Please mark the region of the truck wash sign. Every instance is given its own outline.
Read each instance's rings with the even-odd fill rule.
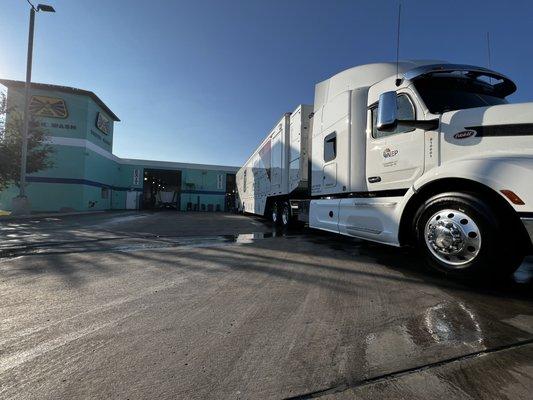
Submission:
[[[59,118],[64,119],[68,117],[68,113],[66,105],[64,100],[60,98],[44,96],[32,96],[30,102],[29,109],[30,107],[30,113],[36,116],[52,118]]]
[[[95,124],[98,129],[102,132],[107,135],[109,135],[111,131],[111,121],[105,116],[100,112],[98,112],[96,122]]]

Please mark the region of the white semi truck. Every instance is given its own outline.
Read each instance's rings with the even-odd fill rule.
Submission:
[[[416,246],[422,251],[429,265],[442,272],[455,275],[506,274],[513,272],[533,249],[533,103],[509,104],[506,98],[516,90],[515,84],[504,75],[482,67],[426,61],[369,64],[348,69],[316,85],[314,106],[301,105],[292,113],[286,113],[237,174],[238,206],[241,211],[269,217],[277,224],[289,225],[293,221],[306,222],[310,227],[396,246]]]

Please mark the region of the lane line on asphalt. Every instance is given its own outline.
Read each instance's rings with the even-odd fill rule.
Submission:
[[[453,363],[476,358],[482,356],[525,346],[533,343],[533,338],[516,342],[511,344],[498,346],[483,350],[427,364],[373,377],[362,380],[353,384],[340,384],[331,388],[323,389],[296,396],[286,397],[285,400],[301,400],[318,398],[328,395],[337,394],[352,389],[390,380],[442,366]]]

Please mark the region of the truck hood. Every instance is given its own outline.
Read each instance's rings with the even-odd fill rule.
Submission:
[[[516,135],[533,134],[533,101],[528,103],[508,104],[459,110],[442,113],[441,120],[443,127],[450,126],[456,129],[463,130],[473,129],[477,131],[477,136],[495,136],[506,132],[506,135],[513,136],[512,131]],[[516,129],[518,125],[525,125],[529,126],[523,126],[518,128],[527,128],[525,133],[522,129]],[[482,127],[490,127],[494,127],[493,129],[481,128]],[[500,127],[500,130],[495,128]],[[501,128],[506,127],[506,130]]]
[[[441,117],[441,132],[444,149],[447,155],[444,159],[466,157],[483,154],[488,156],[517,155],[528,155],[533,157],[533,102],[527,103],[509,104],[460,110],[443,113]]]

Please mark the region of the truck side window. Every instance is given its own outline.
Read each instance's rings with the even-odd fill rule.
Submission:
[[[327,162],[332,160],[336,158],[336,152],[337,148],[336,143],[336,132],[335,132],[328,134],[324,139],[324,161]]]
[[[412,120],[416,119],[416,115],[414,106],[409,97],[405,94],[401,94],[397,97],[398,115],[398,119],[403,120]],[[407,128],[397,127],[394,131],[390,132],[384,132],[378,131],[376,127],[377,123],[377,105],[371,109],[372,119],[372,136],[375,138],[381,138],[395,134],[408,132],[414,130],[414,128]]]

